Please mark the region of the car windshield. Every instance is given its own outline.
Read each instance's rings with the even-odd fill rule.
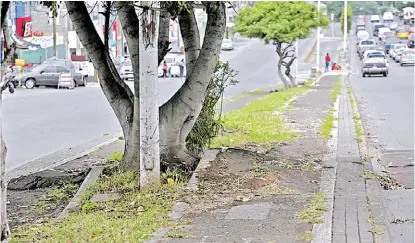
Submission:
[[[227,43],[228,44],[232,42],[232,41],[228,39],[225,39],[224,38],[223,43]]]
[[[381,54],[378,54],[374,55],[368,55],[368,58],[385,58],[385,56]]]
[[[38,66],[37,66],[29,70],[29,72],[39,72],[44,69],[47,65],[40,65]]]
[[[362,41],[361,44],[364,45],[374,45],[374,41],[366,40],[367,41]]]

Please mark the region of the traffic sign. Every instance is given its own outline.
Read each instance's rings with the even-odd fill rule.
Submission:
[[[72,88],[70,89],[74,88],[75,85],[74,82],[72,75],[73,74],[67,73],[62,73],[61,75],[60,73],[58,84],[58,90],[61,87]]]

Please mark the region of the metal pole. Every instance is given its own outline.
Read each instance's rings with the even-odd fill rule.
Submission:
[[[317,31],[316,50],[316,61],[317,71],[320,71],[320,32],[321,28],[319,27],[318,26]],[[318,0],[317,9],[318,7],[318,15],[319,16],[320,16],[320,0]],[[319,17],[318,17],[318,19],[320,19]]]
[[[344,32],[343,30],[344,34],[344,41],[343,39],[344,43],[343,42],[344,46],[343,51],[344,49],[344,55],[346,55],[346,52],[347,44],[346,44],[348,28],[348,19],[347,12],[348,14],[347,7],[348,9],[347,4],[347,0],[345,0],[344,5]]]
[[[295,46],[296,54],[296,63],[295,70],[296,76],[296,80],[298,80],[298,74],[299,64],[299,60],[298,51],[299,53],[298,49],[299,45],[298,44],[299,42],[297,38],[296,43],[296,48]]]
[[[54,57],[57,57],[57,48],[56,44],[57,46],[56,27],[56,18],[54,14],[53,16],[53,53]]]

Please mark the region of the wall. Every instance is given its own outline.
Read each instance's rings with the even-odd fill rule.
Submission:
[[[20,59],[24,59],[26,64],[27,63],[35,63],[39,64],[42,63],[46,59],[52,58],[53,56],[53,47],[50,47],[46,48],[42,48],[35,51],[26,50],[22,50],[18,51],[19,60]],[[65,57],[65,45],[59,45],[57,46],[58,58],[64,59]]]

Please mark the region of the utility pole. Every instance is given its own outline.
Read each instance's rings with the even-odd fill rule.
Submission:
[[[348,19],[348,15],[347,14],[348,12],[347,7],[348,9],[347,0],[345,0],[344,3],[344,34],[343,47],[344,45],[343,51],[344,49],[344,56],[346,56],[347,42]]]
[[[139,91],[140,95],[139,99],[140,103],[140,188],[142,189],[151,186],[158,186],[160,183],[160,158],[159,135],[159,117],[158,94],[158,77],[157,73],[158,63],[157,57],[158,49],[157,38],[158,40],[158,24],[159,12],[146,7],[150,6],[155,2],[143,1],[141,3],[143,7],[140,11],[142,16],[139,22],[139,48],[140,82]]]
[[[318,26],[317,31],[317,35],[316,46],[317,44],[316,53],[316,60],[317,70],[319,73],[320,69],[320,34],[321,28],[322,27]],[[318,19],[320,22],[320,0],[318,0],[317,6],[318,10]]]
[[[53,53],[54,57],[57,57],[57,44],[56,27],[56,17],[54,13],[52,17],[53,33]]]

